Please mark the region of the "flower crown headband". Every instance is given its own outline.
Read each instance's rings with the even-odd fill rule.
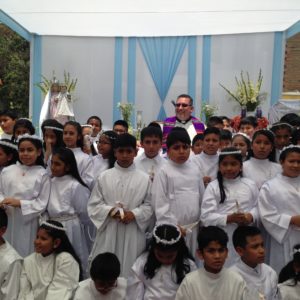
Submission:
[[[294,248],[293,250],[293,254],[300,253],[300,248],[296,249],[298,248]]]
[[[50,129],[63,132],[63,128],[61,128],[53,126],[44,126],[44,129]]]
[[[12,149],[17,150],[18,150],[18,149],[17,145],[14,144],[10,142],[5,142],[7,141],[0,140],[0,145],[6,146]]]
[[[105,133],[105,132],[101,134],[100,137],[103,136],[104,136],[111,140],[116,140],[117,137],[110,136],[106,134]]]
[[[17,141],[19,144],[21,140],[26,138],[27,139],[37,140],[41,142],[43,142],[41,138],[39,136],[35,135],[31,135],[27,133],[19,136],[18,137]]]
[[[281,152],[282,153],[289,149],[300,149],[300,145],[290,145],[285,147],[284,147]]]
[[[156,225],[153,230],[153,236],[158,244],[169,245],[173,245],[177,243],[181,238],[181,232],[178,226],[177,226],[173,224],[158,224],[160,225]],[[176,229],[178,233],[178,237],[174,239],[173,237],[171,240],[167,240],[159,237],[156,233],[157,229],[163,225],[167,225],[176,228]]]
[[[237,154],[241,154],[241,151],[240,150],[236,150],[234,151],[229,151],[219,152],[219,156],[226,155]]]
[[[246,134],[242,132],[237,132],[239,133],[235,133],[232,138],[234,138],[236,136],[240,135],[244,137],[251,142],[251,138]]]
[[[51,228],[62,231],[66,232],[66,228],[58,226],[54,224],[50,223],[47,221],[42,221],[40,225],[40,226],[44,225]]]
[[[89,124],[84,124],[80,126],[83,128],[91,128],[92,130],[93,126]]]

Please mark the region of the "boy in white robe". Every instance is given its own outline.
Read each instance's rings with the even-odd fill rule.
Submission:
[[[239,274],[223,267],[227,257],[228,251],[227,247],[228,237],[226,233],[221,228],[214,226],[208,226],[201,229],[198,236],[198,247],[197,254],[204,264],[204,268],[199,269],[186,275],[177,292],[175,300],[213,300],[211,299],[234,300],[251,299],[245,282]]]
[[[200,210],[202,198],[204,191],[204,187],[199,170],[189,159],[191,144],[189,136],[186,130],[182,128],[175,127],[170,133],[167,138],[167,152],[169,159],[161,168],[157,175],[155,176],[152,188],[152,199],[156,217],[158,223],[169,223],[178,225],[181,229],[185,237],[187,245],[191,252],[192,256],[195,256],[195,252],[197,248],[197,243],[198,223],[200,219]]]
[[[121,300],[125,299],[126,293],[127,283],[125,278],[119,277],[120,273],[120,263],[117,257],[112,253],[107,252],[98,255],[92,262],[90,272],[90,278],[79,283],[79,286],[75,293],[74,300],[83,300],[81,299],[90,300]]]
[[[220,146],[220,138],[221,134],[219,129],[215,127],[210,127],[212,128],[208,128],[204,131],[203,146],[203,151],[198,155],[193,156],[192,160],[197,166],[199,168],[204,185],[207,186],[209,182],[217,178],[218,166],[218,150]]]
[[[8,242],[4,240],[3,236],[6,230],[8,221],[7,220],[7,216],[5,210],[2,208],[0,208],[0,300],[16,300],[19,292],[19,280],[22,269],[22,259],[21,257]]]
[[[154,176],[166,161],[160,154],[160,152],[162,145],[162,133],[161,129],[153,126],[149,126],[144,128],[141,132],[141,146],[143,147],[144,151],[140,156],[136,157],[134,161],[136,165],[137,169],[141,170],[148,174],[152,182],[154,178]]]
[[[114,149],[116,160],[115,167],[104,172],[98,177],[90,198],[88,205],[88,213],[97,230],[95,242],[90,257],[92,259],[101,252],[111,252],[117,255],[121,264],[121,274],[125,277],[129,274],[130,268],[138,256],[144,251],[146,240],[145,233],[147,229],[153,212],[150,199],[150,181],[148,175],[141,171],[137,170],[133,161],[137,153],[136,146],[136,139],[129,134],[123,134],[118,136],[115,142]]]
[[[269,266],[263,263],[265,258],[265,253],[264,242],[260,231],[257,227],[251,226],[240,226],[233,232],[233,242],[236,252],[239,254],[240,258],[231,268],[231,270],[235,271],[241,275],[246,282],[249,290],[253,293],[257,293],[261,299],[270,300],[278,299],[278,293],[277,286],[278,278],[276,272]]]

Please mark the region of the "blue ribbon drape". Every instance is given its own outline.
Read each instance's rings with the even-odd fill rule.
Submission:
[[[159,114],[157,119],[162,120],[166,118],[166,114],[163,105],[173,79],[185,48],[189,37],[147,37],[145,38],[138,38],[140,46],[158,93],[161,101],[161,106]]]

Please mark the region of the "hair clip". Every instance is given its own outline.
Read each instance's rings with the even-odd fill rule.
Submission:
[[[241,154],[241,150],[238,150],[234,151],[230,151],[226,152],[228,151],[219,152],[219,156],[226,155],[237,154]]]
[[[28,139],[37,140],[41,142],[43,142],[41,138],[39,136],[35,135],[31,135],[27,133],[24,134],[19,136],[18,137],[17,141],[19,144],[21,140],[24,139]]]
[[[0,139],[0,145],[6,146],[12,149],[17,150],[18,150],[18,149],[17,145],[11,142],[4,141]]]
[[[53,224],[48,222],[49,221],[42,221],[42,224],[41,222],[40,226],[44,225],[54,229],[66,232],[66,228],[57,226]]]
[[[61,128],[53,126],[44,126],[44,129],[50,129],[63,132],[63,128]]]
[[[157,243],[165,245],[173,245],[177,243],[181,238],[181,232],[178,226],[177,226],[173,224],[158,224],[160,225],[156,225],[153,230],[153,236],[155,239]],[[178,237],[176,239],[172,238],[171,240],[162,239],[156,234],[156,230],[163,225],[167,225],[176,228],[176,229],[178,233]]]

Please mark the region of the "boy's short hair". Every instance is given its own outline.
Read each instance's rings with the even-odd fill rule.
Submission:
[[[102,124],[102,121],[98,116],[94,115],[92,116],[91,116],[88,118],[86,123],[88,124],[90,120],[94,119],[98,121],[100,125],[101,128]]]
[[[237,227],[233,234],[232,239],[234,247],[236,248],[238,247],[245,248],[247,244],[247,237],[251,237],[259,235],[261,235],[261,233],[260,229],[254,226],[241,226]]]
[[[190,101],[190,105],[193,106],[193,99],[190,95],[186,94],[179,94],[181,95],[177,96],[177,100],[180,98],[188,98]]]
[[[141,139],[142,143],[143,141],[146,137],[149,137],[154,136],[158,138],[162,141],[162,130],[160,128],[152,126],[148,126],[148,127],[143,128],[141,132]]]
[[[213,127],[217,125],[218,125],[218,124],[223,126],[223,121],[221,117],[217,116],[213,116],[209,118],[207,122],[207,126],[208,128]]]
[[[168,135],[167,138],[166,144],[168,149],[173,145],[178,142],[182,142],[184,144],[190,145],[191,143],[191,141],[186,129],[185,129],[181,127],[174,127]]]
[[[228,130],[221,130],[220,133],[220,140],[232,140],[232,133]]]
[[[220,129],[216,127],[210,127],[205,129],[203,135],[204,135],[204,139],[208,134],[214,134],[219,136],[220,138],[221,134]]]
[[[203,141],[204,137],[205,136],[201,133],[200,133],[196,135],[195,135],[192,141],[192,143],[193,147],[195,143],[199,140]]]
[[[0,209],[0,228],[5,227],[7,227],[8,221],[7,215],[5,209],[1,208]]]
[[[0,112],[0,116],[6,116],[14,120],[18,118],[17,112],[14,110],[10,110],[6,109],[8,110],[4,110]]]
[[[120,125],[124,127],[128,130],[129,126],[127,122],[124,120],[118,120],[114,122],[113,127],[113,129],[116,125]]]
[[[228,236],[226,232],[222,229],[216,226],[206,226],[208,227],[204,227],[200,228],[197,238],[198,244],[198,248],[201,252],[206,247],[212,242],[217,242],[223,247],[227,248],[228,238]]]
[[[130,147],[134,149],[136,149],[136,138],[130,134],[128,133],[123,133],[125,134],[118,135],[114,144],[114,149],[116,149],[122,147]]]
[[[248,116],[250,117],[246,117],[242,119],[241,120],[239,125],[239,129],[242,125],[250,125],[254,127],[255,129],[258,125],[257,118],[253,116]]]
[[[116,255],[112,253],[108,252],[106,252],[98,255],[94,258],[91,264],[90,275],[93,281],[95,280],[108,281],[114,280],[118,278],[120,275],[120,263]]]

